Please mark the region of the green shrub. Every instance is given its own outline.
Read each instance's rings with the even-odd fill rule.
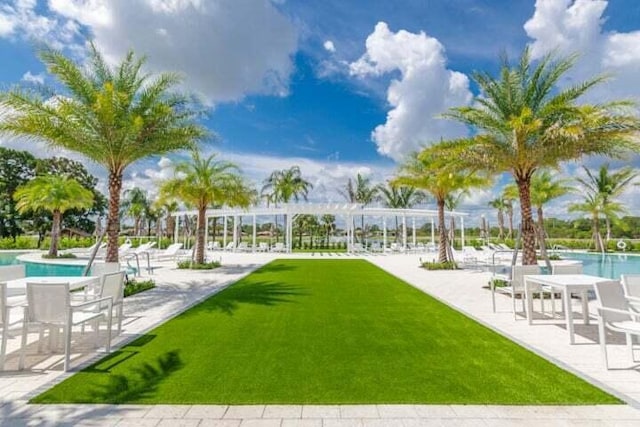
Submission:
[[[133,280],[129,280],[125,283],[124,294],[124,298],[147,290],[155,287],[155,282],[150,279],[149,280],[139,281]]]
[[[74,259],[78,257],[75,254],[71,253],[61,253],[56,256],[51,256],[47,253],[48,254],[42,254],[42,258],[45,259]]]
[[[445,263],[437,262],[423,262],[422,267],[427,269],[428,270],[457,270],[458,268],[457,264],[452,261],[448,261],[450,262],[443,262]]]
[[[221,266],[221,263],[218,261],[213,261],[202,263],[195,263],[190,260],[186,260],[184,261],[179,261],[177,264],[177,268],[180,269],[203,270],[209,270],[217,268]]]

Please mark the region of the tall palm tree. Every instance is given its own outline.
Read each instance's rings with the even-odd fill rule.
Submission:
[[[539,170],[533,176],[531,182],[531,202],[537,211],[537,216],[538,240],[542,257],[546,258],[546,244],[545,246],[546,233],[544,223],[544,217],[543,206],[553,200],[569,193],[573,188],[568,185],[567,179],[554,179],[553,175],[547,170]]]
[[[86,64],[75,62],[53,49],[41,49],[39,56],[50,74],[58,80],[60,90],[55,97],[35,92],[28,88],[16,88],[0,94],[0,109],[11,111],[11,115],[4,115],[0,125],[0,133],[46,142],[51,145],[77,152],[104,167],[108,173],[109,205],[107,221],[108,244],[106,262],[116,262],[118,258],[119,213],[123,174],[128,166],[140,159],[190,147],[207,134],[206,130],[195,122],[199,114],[191,106],[191,98],[173,91],[181,80],[176,74],[164,73],[154,76],[141,71],[146,59],[137,57],[131,50],[120,63],[112,67],[91,43]]]
[[[625,212],[624,208],[620,203],[612,201],[605,203],[601,194],[593,192],[584,187],[584,198],[583,202],[577,203],[572,203],[569,207],[569,212],[578,212],[587,214],[591,216],[592,224],[593,239],[595,243],[595,250],[599,252],[604,252],[605,247],[600,230],[600,221],[605,218],[613,218],[620,214]]]
[[[323,228],[325,231],[325,245],[329,246],[329,238],[332,232],[335,228],[335,216],[330,214],[323,214],[321,217],[321,224]]]
[[[309,192],[313,187],[312,183],[303,178],[299,166],[295,165],[287,169],[277,170],[273,171],[264,181],[261,191],[261,195],[273,203],[277,206],[277,202],[288,203],[293,199],[297,202],[302,197],[306,202]],[[277,215],[276,218],[276,240],[278,235],[277,224]],[[286,214],[285,216],[285,224],[287,223]]]
[[[372,184],[370,178],[366,177],[359,173],[357,173],[355,181],[355,185],[350,177],[344,190],[339,190],[340,194],[342,194],[349,203],[358,203],[366,206],[372,203],[377,198],[379,190],[379,186]],[[361,236],[363,240],[365,236],[364,217],[363,214],[361,217]]]
[[[617,199],[633,182],[639,176],[638,172],[631,167],[624,167],[617,171],[612,173],[609,168],[609,164],[603,164],[595,175],[587,168],[582,166],[587,175],[587,179],[577,178],[578,182],[591,192],[599,194],[606,209],[606,205]],[[606,231],[606,241],[609,241],[611,237],[611,218],[605,215]]]
[[[456,159],[448,150],[441,150],[437,144],[417,153],[413,153],[401,167],[398,176],[391,182],[394,184],[414,187],[425,191],[433,196],[436,201],[438,212],[439,244],[439,262],[444,263],[452,260],[446,231],[445,216],[445,203],[448,196],[462,190],[486,185],[488,180],[474,171],[456,164]]]
[[[445,209],[448,211],[455,211],[465,197],[469,195],[468,189],[462,189],[449,194],[445,198]],[[449,237],[449,241],[453,244],[455,237],[455,233],[456,225],[455,216],[451,215],[450,218]]]
[[[386,185],[379,184],[378,188],[382,196],[383,203],[386,207],[396,209],[409,209],[422,202],[427,198],[423,192],[413,187],[393,185],[388,181]],[[399,235],[398,231],[399,225],[397,216],[395,216],[396,243],[399,241]]]
[[[134,236],[140,236],[142,227],[143,218],[145,218],[149,212],[151,207],[151,203],[148,199],[146,191],[138,187],[134,187],[124,191],[123,196],[124,200],[122,201],[121,208],[125,214],[131,217],[134,221]]]
[[[232,206],[249,206],[253,199],[253,191],[247,186],[239,175],[239,169],[232,163],[216,159],[216,153],[204,158],[199,151],[193,149],[190,161],[184,161],[176,164],[174,177],[162,183],[159,191],[163,196],[173,197],[195,207],[198,212],[196,235],[195,263],[204,263],[205,253],[205,235],[206,209],[214,203]]]
[[[57,257],[59,243],[62,215],[70,209],[87,209],[91,207],[94,199],[93,192],[87,189],[76,180],[55,175],[44,175],[35,178],[17,189],[14,194],[17,210],[21,212],[44,210],[52,213],[53,219],[51,234],[51,243],[48,254],[53,257]]]
[[[549,54],[535,64],[531,64],[530,51],[527,47],[514,67],[504,58],[498,77],[485,73],[475,73],[474,77],[481,94],[473,105],[451,109],[447,116],[477,129],[475,136],[457,142],[460,156],[478,166],[495,173],[510,172],[517,184],[520,202],[523,244],[523,264],[537,264],[535,249],[535,228],[532,215],[530,192],[532,176],[537,169],[547,167],[556,167],[562,162],[574,160],[586,155],[618,156],[628,148],[638,149],[634,138],[640,122],[631,110],[631,104],[626,102],[601,103],[596,105],[578,104],[578,100],[593,87],[604,81],[604,77],[599,76],[560,90],[555,86],[573,66],[577,56],[557,58]]]
[[[179,206],[177,201],[173,198],[163,197],[163,195],[159,196],[154,203],[155,208],[163,214],[165,218],[165,235],[168,237],[174,235],[175,230],[176,218],[172,215],[178,210]]]
[[[505,220],[504,213],[507,208],[506,201],[503,197],[498,197],[488,202],[489,206],[497,210],[497,216],[499,232],[498,238],[502,240],[505,236],[504,231]]]
[[[508,221],[508,231],[507,238],[512,239],[514,235],[514,205],[519,198],[518,191],[517,187],[506,186],[503,190],[501,196],[505,202],[505,211]]]

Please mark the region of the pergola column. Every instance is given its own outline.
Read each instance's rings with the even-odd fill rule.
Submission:
[[[415,249],[416,246],[416,228],[415,217],[412,217],[412,244]]]
[[[403,213],[402,218],[402,237],[403,247],[403,251],[406,251],[407,241],[406,219],[406,217]]]
[[[225,214],[223,217],[223,249],[226,250],[227,244],[227,217]]]
[[[461,246],[464,247],[465,245],[465,238],[464,221],[464,217],[462,216],[460,216],[461,237]]]
[[[174,237],[174,243],[178,243],[179,237],[179,227],[180,219],[179,215],[176,215],[175,218]]]
[[[255,253],[256,247],[256,239],[257,235],[256,224],[256,216],[254,213],[253,218],[253,226],[252,245],[252,251],[254,251]]]
[[[435,221],[433,217],[431,217],[431,244],[434,245],[435,245]]]
[[[383,252],[386,252],[387,244],[387,231],[386,216],[383,216]]]
[[[238,245],[238,227],[237,229],[238,221],[238,216],[234,214],[233,219],[233,234],[232,232],[233,239],[232,241],[234,246],[233,248],[233,252],[236,252],[236,249]]]

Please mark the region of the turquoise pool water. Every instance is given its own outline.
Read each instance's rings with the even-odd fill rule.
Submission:
[[[640,256],[617,254],[606,254],[604,255],[592,253],[562,253],[560,257],[568,259],[579,260],[583,262],[583,270],[585,274],[588,274],[615,279],[619,279],[621,274],[640,274]]]
[[[42,276],[82,276],[84,266],[74,265],[62,265],[38,263],[29,263],[18,261],[16,257],[22,253],[0,253],[0,265],[22,264],[26,264],[26,273],[27,277]]]

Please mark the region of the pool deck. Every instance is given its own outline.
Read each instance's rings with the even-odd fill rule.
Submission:
[[[449,271],[429,271],[419,268],[419,255],[356,256],[365,259],[568,370],[625,400],[627,405],[569,406],[399,405],[252,405],[241,406],[207,405],[31,405],[26,403],[29,398],[72,374],[62,372],[62,354],[36,353],[34,344],[37,334],[30,334],[27,370],[22,372],[10,371],[17,367],[19,332],[10,337],[6,367],[9,371],[0,374],[0,425],[96,425],[258,427],[319,426],[482,426],[568,426],[573,425],[640,426],[640,374],[638,365],[632,366],[626,346],[621,344],[609,346],[611,365],[620,369],[605,370],[602,363],[595,321],[588,327],[577,322],[577,345],[570,345],[562,321],[544,321],[531,326],[522,318],[514,322],[509,296],[497,295],[497,313],[492,313],[490,292],[484,288],[491,274],[475,270]],[[222,253],[223,268],[212,271],[179,271],[172,268],[171,263],[155,263],[160,267],[152,274],[158,286],[153,289],[126,299],[123,334],[114,340],[115,348],[139,336],[248,274],[260,266],[276,258],[352,258],[345,254],[236,254]],[[74,342],[72,368],[78,369],[102,357],[103,353],[95,353],[90,333]]]

